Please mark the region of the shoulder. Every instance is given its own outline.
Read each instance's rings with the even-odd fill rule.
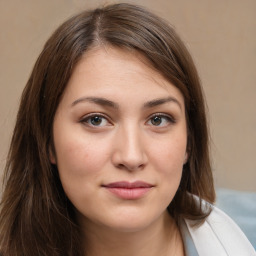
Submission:
[[[190,220],[184,220],[188,231],[192,239],[197,251],[199,256],[204,255],[213,256],[217,255],[222,256],[256,256],[256,252],[244,234],[231,218],[222,211],[216,207],[211,205],[212,211],[210,215],[206,219],[202,225],[194,227],[195,222]],[[203,202],[204,205],[209,203]]]

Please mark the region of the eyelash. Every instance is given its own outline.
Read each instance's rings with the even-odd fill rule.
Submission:
[[[97,117],[101,118],[101,120],[104,119],[109,123],[112,124],[112,123],[107,116],[101,113],[92,113],[87,115],[80,120],[80,122],[90,127],[96,128],[97,127],[103,127],[100,125],[94,125],[89,123],[89,122],[92,118]],[[153,125],[152,122],[153,118],[157,117],[161,118],[161,122],[162,124],[162,119],[165,118],[169,124],[175,124],[176,122],[176,120],[171,116],[167,114],[161,113],[155,113],[148,118],[146,123],[149,123],[151,120],[151,125],[154,127],[163,127],[159,125]],[[167,124],[166,126],[168,126]]]
[[[156,113],[152,115],[151,115],[148,120],[147,123],[151,120],[156,117],[160,117],[161,119],[165,118],[169,124],[175,124],[176,122],[176,121],[173,117],[173,116],[167,114],[161,113]],[[157,125],[156,125],[155,127],[162,127]]]
[[[100,127],[100,124],[99,126],[90,124],[89,122],[92,118],[96,117],[100,117],[99,118],[107,120],[107,122],[111,124],[111,122],[110,122],[108,117],[105,115],[101,113],[92,113],[90,114],[89,114],[83,117],[80,121],[82,123],[90,127]]]

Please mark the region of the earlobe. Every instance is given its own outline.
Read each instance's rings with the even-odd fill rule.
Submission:
[[[50,148],[49,146],[49,159],[51,163],[52,164],[56,164],[56,158],[54,153],[51,146]]]
[[[186,151],[183,163],[185,165],[187,163],[188,157],[188,153]]]

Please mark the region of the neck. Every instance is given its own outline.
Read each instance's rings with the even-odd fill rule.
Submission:
[[[84,238],[86,246],[85,250],[87,255],[94,256],[108,256],[113,255],[124,256],[128,256],[132,255],[137,256],[154,256],[158,255],[165,256],[174,256],[178,247],[182,246],[179,230],[173,218],[167,212],[161,218],[147,227],[141,230],[128,232],[123,232],[100,226],[92,225],[83,225],[87,228],[84,232]]]

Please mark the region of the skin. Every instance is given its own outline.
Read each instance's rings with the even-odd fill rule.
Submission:
[[[111,47],[102,48],[98,47],[87,52],[76,66],[59,105],[55,117],[53,127],[55,154],[51,154],[51,162],[57,165],[61,181],[66,194],[77,210],[78,220],[82,228],[87,250],[91,255],[183,255],[182,241],[178,228],[166,209],[177,191],[181,178],[183,165],[186,160],[187,132],[185,113],[184,99],[180,91],[153,69],[140,54]],[[119,181],[141,181],[149,183],[153,186],[143,195],[135,199],[124,199],[110,192],[104,185]]]

